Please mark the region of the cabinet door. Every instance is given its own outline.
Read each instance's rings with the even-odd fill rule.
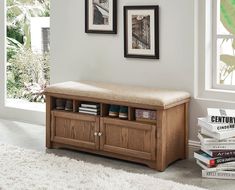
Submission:
[[[99,137],[96,135],[99,131],[99,117],[95,116],[86,115],[75,113],[69,113],[57,111],[52,111],[52,131],[51,140],[54,142],[66,144],[78,147],[86,148],[90,149],[95,150],[99,149]]]
[[[125,121],[117,119],[105,118],[101,118],[100,128],[101,130],[100,149],[107,152],[128,156],[150,160],[155,160],[155,154],[156,140],[155,135],[156,126],[147,124],[137,123],[138,122]]]

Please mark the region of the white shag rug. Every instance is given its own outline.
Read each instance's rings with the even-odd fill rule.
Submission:
[[[48,190],[115,190],[202,190],[201,188],[177,183],[170,181],[164,180],[141,174],[129,173],[125,171],[114,169],[97,164],[93,164],[75,160],[64,157],[59,157],[55,155],[46,153],[23,149],[15,146],[0,144],[0,189],[3,190]]]

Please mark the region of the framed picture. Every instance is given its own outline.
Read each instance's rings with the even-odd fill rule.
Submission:
[[[159,6],[125,6],[124,9],[124,51],[125,57],[137,58],[159,59]]]
[[[85,0],[85,32],[88,33],[97,33],[112,34],[116,34],[117,32],[117,0]]]

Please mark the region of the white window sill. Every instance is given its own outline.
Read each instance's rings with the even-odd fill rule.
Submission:
[[[20,109],[25,110],[41,112],[45,112],[45,107],[46,109],[45,103],[41,103],[29,102],[25,100],[17,99],[6,99],[5,103],[5,107],[12,108]]]
[[[235,103],[235,91],[231,90],[217,89],[206,89],[208,90],[204,90],[195,97],[195,99],[211,101],[214,101],[228,103]]]
[[[228,93],[226,94],[231,94],[235,95],[235,91],[234,90],[220,89],[207,89],[206,91],[210,92],[214,93],[212,92],[217,93],[226,93],[224,94]]]

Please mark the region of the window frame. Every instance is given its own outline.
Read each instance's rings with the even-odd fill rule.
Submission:
[[[6,28],[7,20],[6,15],[7,11],[6,6],[6,0],[2,0],[1,2],[0,0],[0,41],[3,43],[0,43],[0,117],[4,119],[9,119],[15,121],[21,121],[25,122],[38,124],[43,125],[45,125],[45,109],[41,110],[38,110],[34,108],[25,109],[25,107],[19,107],[8,105],[6,101],[7,100],[6,95],[6,75],[7,51],[6,34],[7,36]]]
[[[213,7],[212,5],[215,0],[195,0],[194,3],[194,98],[198,100],[202,100],[209,101],[224,103],[224,102],[231,103],[235,103],[235,91],[227,89],[219,89],[213,88],[213,72],[212,74],[213,68],[213,57],[212,52],[213,54],[212,45],[213,39],[212,32],[213,26],[212,22],[213,22],[212,16],[213,11]]]

